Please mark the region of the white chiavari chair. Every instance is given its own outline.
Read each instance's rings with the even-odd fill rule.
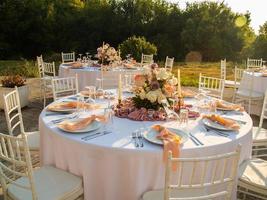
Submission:
[[[240,156],[240,151],[241,147],[239,145],[236,151],[218,155],[205,157],[191,158],[173,158],[171,152],[169,154],[168,160],[166,164],[165,175],[165,185],[164,190],[157,190],[146,192],[143,196],[143,200],[193,200],[220,199],[231,199],[232,193],[237,176],[239,158]],[[175,171],[171,168],[173,164],[177,164],[177,168]],[[187,177],[184,177],[185,170],[188,175]],[[223,185],[223,188],[217,189]]]
[[[238,89],[240,85],[240,82],[243,76],[243,74],[245,70],[246,69],[240,68],[239,69],[236,65],[235,67],[234,72],[234,92],[232,102],[235,102],[235,96]]]
[[[44,199],[54,200],[67,199],[72,200],[83,196],[83,187],[81,178],[59,169],[49,166],[43,166],[35,170],[33,170],[26,137],[23,133],[20,138],[0,133],[0,180],[5,200],[11,199],[18,200],[40,200]]]
[[[37,65],[38,67],[42,65],[43,61],[42,55],[38,56],[37,57]]]
[[[263,67],[263,61],[262,57],[261,59],[252,59],[248,58],[247,61],[247,69],[252,69],[250,70],[258,69]]]
[[[252,158],[247,160],[246,160],[240,165],[239,170],[238,192],[240,197],[238,198],[243,199],[260,199],[267,200],[267,160],[266,162],[267,156],[267,141],[265,140],[258,140],[257,142],[253,141]]]
[[[22,116],[19,95],[17,87],[16,86],[15,90],[5,95],[4,96],[4,107],[6,120],[9,134],[11,135],[15,135],[20,134],[16,137],[21,137],[21,134],[25,134],[27,138],[29,145],[30,150],[33,151],[38,151],[39,149],[39,142],[40,136],[39,131],[29,132],[25,132]]]
[[[267,119],[267,90],[266,90],[261,113],[259,125],[258,127],[253,127],[253,155],[257,155],[257,157],[260,157],[262,155],[264,158],[264,155],[261,154],[265,153],[262,151],[265,150],[267,153],[267,129],[265,129],[261,126],[263,126],[263,121]],[[264,145],[261,144],[264,142],[265,142],[265,148],[264,150],[263,147]],[[265,155],[267,159],[267,154],[265,154]]]
[[[209,96],[221,99],[223,98],[224,84],[224,80],[219,78],[210,77],[204,76],[200,73],[199,80],[199,91],[205,92]]]
[[[62,57],[62,63],[71,62],[75,62],[75,52],[69,53],[62,53],[64,52],[61,53]]]
[[[242,82],[242,85],[240,85],[235,94],[234,103],[244,103],[244,105],[248,105],[247,111],[250,115],[251,111],[251,107],[252,103],[261,101],[263,98],[263,94],[258,92],[254,91],[254,72],[255,71],[251,70],[246,72],[251,73],[248,77],[248,79],[244,82]]]
[[[167,55],[165,63],[165,68],[170,70],[171,72],[173,67],[174,62],[174,58],[169,58]]]
[[[223,79],[225,83],[224,84],[225,88],[226,87],[234,88],[235,84],[235,81],[231,80],[227,80],[227,70],[226,63],[227,65],[226,59],[222,60],[221,61],[221,79]]]
[[[143,68],[144,65],[148,65],[153,64],[154,60],[153,59],[153,54],[147,55],[142,53],[141,61],[141,65]]]
[[[77,73],[75,77],[57,78],[52,79],[52,85],[53,97],[54,101],[58,100],[58,99],[72,95],[74,95],[78,93],[78,78]]]

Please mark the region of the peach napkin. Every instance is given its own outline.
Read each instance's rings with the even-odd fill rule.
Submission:
[[[188,90],[182,90],[182,92],[181,92],[183,97],[192,97],[192,98],[196,96],[196,92],[195,92],[191,90],[187,89]]]
[[[216,106],[217,108],[228,109],[238,111],[242,111],[243,113],[244,109],[241,105],[233,104],[226,104],[222,102],[224,101],[221,101],[217,100],[216,102]]]
[[[214,122],[218,123],[223,126],[227,128],[230,128],[234,130],[238,130],[240,129],[240,125],[235,121],[231,119],[227,119],[218,115],[212,114],[210,115],[203,115],[203,118],[206,118]]]
[[[159,134],[157,137],[157,138],[162,140],[164,145],[164,150],[163,159],[165,162],[168,158],[168,152],[171,151],[174,158],[175,158],[179,157],[179,153],[180,143],[181,138],[166,128],[160,125],[155,125],[151,128],[159,132]],[[172,168],[175,170],[177,169],[177,164],[173,164]]]
[[[83,108],[81,107],[88,109],[96,109],[101,107],[100,105],[96,104],[92,104],[84,103],[75,101],[71,101],[69,102],[62,102],[54,103],[48,106],[47,109],[51,111],[57,110],[60,109],[75,109],[78,107],[76,106]]]
[[[93,115],[91,116],[80,120],[74,121],[64,121],[58,124],[58,127],[68,131],[75,131],[83,129],[89,125],[94,121],[96,120],[101,121],[106,121],[106,118],[103,116],[99,116]]]

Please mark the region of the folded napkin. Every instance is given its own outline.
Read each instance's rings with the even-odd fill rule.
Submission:
[[[156,137],[161,140],[162,140],[164,145],[164,150],[163,159],[165,162],[168,158],[168,152],[171,151],[174,158],[175,158],[179,157],[180,143],[181,138],[177,135],[166,128],[160,125],[155,125],[151,128],[159,132],[159,135]],[[175,165],[174,163],[172,167],[174,171],[175,170],[177,169],[177,163]]]
[[[65,63],[63,64],[68,66],[68,69],[72,69],[79,68],[83,67],[83,64],[80,62],[72,62],[68,63]]]
[[[211,114],[213,115],[203,115],[203,118],[206,118],[223,126],[227,128],[230,128],[234,130],[238,130],[240,129],[240,125],[235,121],[231,119],[227,119],[223,117],[222,117],[219,115]]]
[[[106,120],[107,119],[103,116],[99,116],[93,115],[92,116],[75,121],[64,121],[58,124],[58,127],[65,130],[70,131],[74,131],[81,130],[88,126],[89,125],[94,121],[97,120],[97,121],[101,121],[105,122]]]
[[[187,89],[188,90],[182,90],[182,92],[181,92],[183,97],[195,97],[196,96],[196,92],[195,92],[191,90]]]
[[[54,103],[48,106],[47,109],[51,111],[57,110],[60,109],[76,109],[78,107],[88,109],[96,109],[101,107],[100,105],[96,104],[92,104],[80,102],[75,101],[72,101],[68,102],[60,102]]]
[[[234,104],[226,104],[222,101],[217,100],[216,103],[216,107],[219,108],[232,110],[239,111],[243,112],[244,111],[244,107],[240,106],[242,105]]]

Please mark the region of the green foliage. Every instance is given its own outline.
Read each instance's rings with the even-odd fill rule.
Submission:
[[[157,46],[157,59],[164,60],[166,56],[175,57],[175,60],[183,60],[188,52],[193,51],[201,51],[204,60],[217,60],[224,57],[235,60],[242,55],[246,55],[250,45],[255,39],[255,35],[249,26],[250,20],[250,14],[246,12],[247,23],[242,27],[235,26],[235,20],[240,14],[235,13],[223,3],[211,2],[192,3],[187,5],[186,10],[181,10],[178,5],[169,3],[165,0],[91,0],[84,1],[78,0],[1,0],[0,5],[0,59],[8,59],[35,58],[37,55],[63,51],[81,53],[89,52],[94,54],[103,41],[108,43],[112,46],[117,46],[128,38],[134,35],[139,36],[143,36],[149,41]]]
[[[119,50],[120,48],[122,58],[125,58],[127,54],[131,54],[136,60],[140,61],[141,59],[142,53],[147,54],[151,54],[155,55],[157,52],[157,47],[153,44],[147,41],[146,41],[145,37],[138,37],[134,36],[129,38],[119,45]]]
[[[152,103],[147,99],[143,99],[143,100],[139,97],[138,96],[134,96],[133,98],[132,96],[132,99],[134,103],[135,107],[140,109],[141,108],[151,109],[158,110],[160,106],[160,104],[156,103],[158,102]]]
[[[39,72],[37,67],[33,61],[22,60],[20,61],[0,61],[0,76],[21,75],[19,76],[28,77],[38,77]]]
[[[254,58],[263,58],[263,60],[267,60],[267,21],[266,21],[263,26],[260,27],[259,35],[257,37],[251,47],[250,52],[250,56]]]

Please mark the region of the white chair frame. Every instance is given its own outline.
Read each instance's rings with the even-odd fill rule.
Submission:
[[[226,59],[222,60],[221,61],[221,79],[226,80],[227,75],[226,74]]]
[[[225,81],[223,79],[211,77],[203,76],[200,72],[199,79],[199,90],[208,91],[206,92],[211,92],[209,95],[209,93],[206,95],[213,97],[221,99],[223,98],[224,85]]]
[[[55,62],[50,63],[48,62],[44,62],[42,63],[43,69],[43,77],[47,76],[51,77],[55,77],[56,76],[55,63]]]
[[[18,127],[19,129],[19,137],[24,134],[25,134],[27,138],[27,134],[39,134],[39,132],[38,131],[32,132],[25,132],[24,126],[21,109],[19,96],[18,89],[19,88],[15,87],[15,90],[5,95],[4,96],[4,107],[6,119],[9,135],[15,136],[14,132]],[[31,151],[33,151],[34,152],[39,150],[39,146],[38,148],[36,144],[36,147],[31,147]]]
[[[29,190],[31,193],[32,200],[38,200],[38,192],[36,188],[36,184],[34,176],[34,173],[31,160],[26,137],[23,133],[20,138],[0,133],[0,181],[3,191],[4,196],[4,200],[13,199],[9,192],[8,193],[10,184],[17,187],[19,189]],[[83,193],[83,188],[77,192],[76,196],[82,197]],[[15,181],[20,178],[24,178],[28,180],[28,184],[26,181]],[[71,199],[71,197],[67,195],[70,200],[74,198],[73,195]],[[51,175],[46,171],[47,176]],[[42,185],[43,182],[39,182],[38,184]],[[25,199],[25,197],[21,197],[21,199]]]
[[[154,60],[153,59],[153,54],[147,55],[142,53],[141,62],[141,66],[152,64],[153,64]]]
[[[257,97],[253,97],[253,93],[254,79],[254,71],[252,70],[248,71],[253,74],[250,77],[249,75],[250,80],[247,80],[246,84],[248,84],[249,88],[248,90],[246,89],[242,89],[242,88],[241,84],[238,89],[236,91],[234,99],[234,103],[248,102],[248,112],[250,115],[251,111],[251,105],[253,101],[259,101],[263,99],[263,96]],[[244,90],[248,91],[248,94],[249,95],[242,95],[238,94],[239,89],[240,91]]]
[[[165,68],[169,69],[171,72],[173,67],[174,61],[174,56],[173,58],[169,58],[167,55],[165,63]]]
[[[171,152],[169,152],[168,159],[166,164],[165,179],[164,196],[164,200],[189,200],[212,199],[218,197],[225,197],[226,200],[231,198],[235,180],[236,180],[239,160],[240,156],[241,147],[239,144],[236,151],[218,155],[205,157],[191,158],[173,158]],[[215,187],[223,184],[225,184],[226,190],[215,193],[211,193],[204,196],[177,197],[171,197],[170,192],[174,190],[184,191],[190,189],[206,190],[209,187]],[[190,174],[188,178],[189,183],[183,183],[183,173],[185,169],[190,170]],[[198,176],[196,174],[197,166],[202,165],[201,171]],[[172,165],[177,164],[177,169],[173,172]],[[208,168],[209,164],[212,164],[211,170],[212,171],[208,172]],[[200,178],[197,182],[193,180],[197,176]],[[227,170],[230,170],[230,173],[225,174]],[[209,179],[208,174],[213,174]],[[189,163],[193,167],[187,167]],[[175,178],[178,182],[173,183]],[[219,167],[220,163],[222,164],[222,168]],[[172,177],[172,174],[175,174],[175,177]]]
[[[266,194],[267,188],[263,189],[265,188],[260,187],[257,185],[252,183],[248,183],[243,181],[239,179],[238,184],[238,193],[243,195],[243,198],[241,199],[246,199],[247,194],[248,195],[257,199],[260,199],[267,200],[267,192]],[[260,140],[262,141],[253,142],[252,157],[252,159],[255,158],[262,160],[261,158],[267,158],[267,141],[265,140]],[[267,162],[266,160],[265,162]],[[257,170],[256,168],[255,170]],[[260,173],[259,171],[258,173]]]
[[[71,62],[75,62],[75,52],[69,53],[62,53],[64,52],[61,53],[62,57],[62,63]]]
[[[247,69],[252,69],[252,70],[260,68],[264,67],[263,66],[263,61],[262,57],[261,59],[252,59],[248,58],[247,61]]]
[[[58,99],[71,95],[77,94],[79,90],[78,89],[78,78],[77,73],[75,77],[57,78],[52,79],[52,85],[53,97],[54,101],[58,100]]]
[[[232,102],[235,102],[235,98],[236,92],[240,85],[240,81],[242,80],[243,74],[245,70],[246,69],[239,68],[236,66],[235,65],[234,74],[234,92]]]

